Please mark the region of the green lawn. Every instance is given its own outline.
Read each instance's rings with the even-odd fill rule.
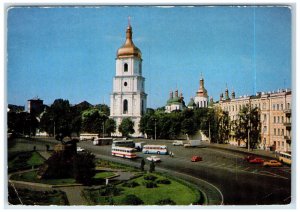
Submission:
[[[146,188],[144,184],[146,180],[145,181],[143,176],[142,176],[127,182],[134,181],[140,185],[132,188],[122,186],[122,184],[116,185],[117,189],[120,189],[120,194],[111,197],[107,196],[101,196],[101,190],[85,190],[85,194],[91,202],[90,204],[97,204],[104,205],[113,203],[115,205],[123,205],[122,200],[126,195],[133,194],[140,198],[144,203],[144,205],[155,205],[157,201],[168,198],[175,202],[177,206],[178,205],[189,205],[195,202],[199,199],[199,192],[195,189],[181,183],[175,180],[169,179],[172,182],[169,184],[157,184],[158,187],[154,188]],[[152,174],[157,177],[156,181],[161,179],[165,179],[167,178],[160,175]]]
[[[31,166],[38,166],[44,163],[45,159],[42,157],[41,157],[39,153],[32,151],[27,151],[29,152],[24,152],[14,153],[13,155],[9,155],[8,160],[8,171],[11,172],[29,169],[33,167]]]
[[[100,172],[96,173],[96,175],[92,178],[97,179],[103,179],[114,176],[116,175],[112,172],[103,171],[105,172]]]
[[[12,181],[13,180],[24,181],[28,182],[41,183],[53,185],[70,184],[76,183],[74,178],[56,179],[37,179],[37,171],[29,171],[31,172],[27,172],[20,174],[15,174],[11,176]]]

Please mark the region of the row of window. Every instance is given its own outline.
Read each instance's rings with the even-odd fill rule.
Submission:
[[[280,136],[284,136],[284,129],[278,129],[274,128],[274,135],[277,136],[275,135]]]
[[[282,115],[280,119],[280,116],[276,116],[278,117],[274,116],[273,119],[273,123],[284,123],[284,118]]]
[[[225,106],[223,109],[223,110],[231,112],[229,111],[239,111],[244,107],[250,105],[248,104],[240,104],[242,105]],[[282,104],[273,104],[273,110],[284,110],[284,105]],[[251,107],[254,108],[261,108],[261,107],[260,103],[256,104],[251,104]],[[266,103],[263,103],[262,110],[266,109]],[[286,109],[290,109],[290,103],[287,103]]]

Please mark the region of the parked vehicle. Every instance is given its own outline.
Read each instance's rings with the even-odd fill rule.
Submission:
[[[77,147],[77,152],[82,152],[86,150],[81,147]]]
[[[260,164],[264,163],[264,160],[260,158],[256,158],[249,160],[249,163],[256,164]]]
[[[201,145],[201,141],[199,140],[188,140],[188,143],[184,144],[184,148],[185,146],[186,148],[189,147],[196,147]]]
[[[282,163],[281,163],[276,160],[270,160],[263,163],[264,168],[265,167],[277,167],[282,166]]]
[[[198,156],[192,156],[191,161],[193,162],[202,161],[202,157]]]
[[[172,144],[174,146],[183,146],[183,141],[179,140],[175,140]]]
[[[121,147],[125,147],[134,148],[135,146],[135,142],[134,144],[133,140],[114,140],[112,143],[112,147],[116,147],[116,146]]]
[[[161,160],[159,157],[155,156],[150,156],[146,158],[146,160],[156,162],[160,162]]]
[[[114,146],[116,147],[112,147],[112,155],[114,156],[126,158],[135,158],[138,156],[135,154],[135,150],[134,148],[124,147]]]
[[[113,141],[113,138],[97,138],[99,139],[95,139],[93,142],[93,145],[111,145]]]
[[[287,152],[279,152],[278,156],[278,160],[282,163],[284,163],[288,165],[291,165],[291,154]]]
[[[167,146],[165,145],[144,145],[142,152],[146,154],[168,154]]]
[[[99,138],[99,134],[87,133],[81,133],[80,136],[80,141],[92,140],[93,141]]]

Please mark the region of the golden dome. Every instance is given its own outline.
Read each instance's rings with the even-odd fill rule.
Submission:
[[[126,40],[122,47],[119,48],[117,52],[117,58],[121,58],[130,57],[134,56],[140,58],[142,57],[141,51],[135,46],[132,40],[132,28],[130,25],[127,27],[126,34]]]

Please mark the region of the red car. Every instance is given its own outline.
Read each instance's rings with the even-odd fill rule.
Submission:
[[[264,163],[264,160],[260,158],[255,158],[251,160],[249,160],[249,163],[257,164],[261,164]]]
[[[192,156],[191,161],[193,162],[202,161],[202,157],[198,156]]]

